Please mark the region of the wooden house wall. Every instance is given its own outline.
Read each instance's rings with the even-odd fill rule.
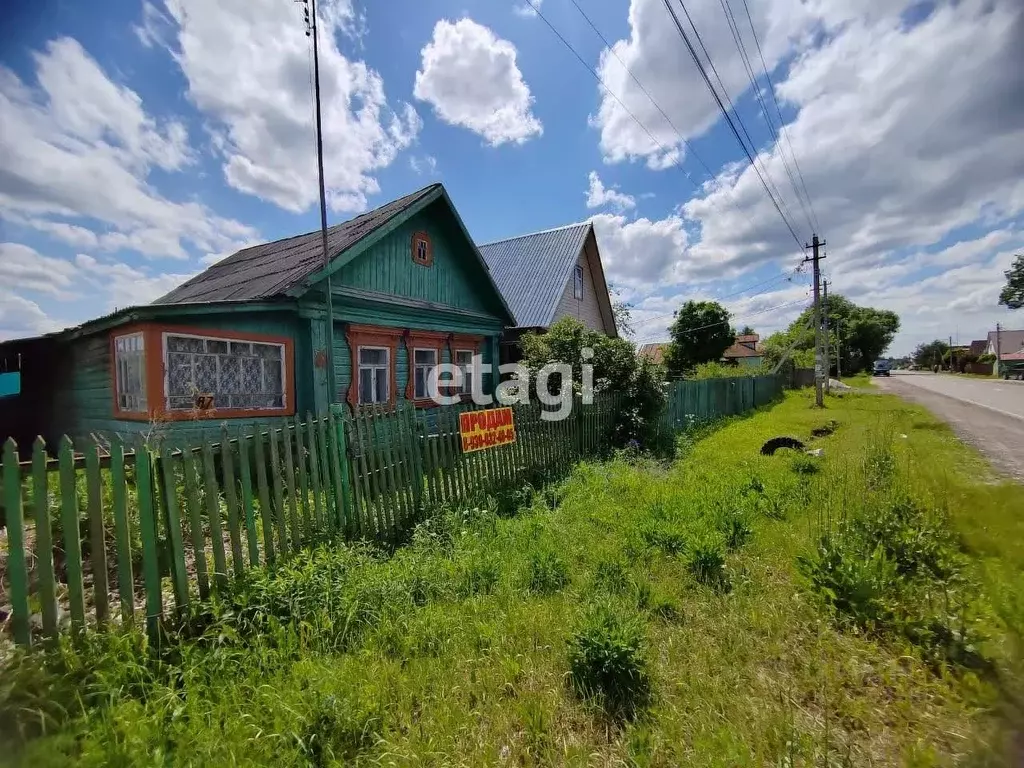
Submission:
[[[55,387],[53,393],[54,410],[61,416],[54,420],[54,429],[78,439],[86,438],[91,434],[148,434],[173,438],[184,437],[197,437],[202,434],[219,432],[224,421],[214,418],[163,422],[159,424],[115,418],[113,412],[114,397],[109,333],[118,333],[116,328],[112,331],[95,334],[68,342],[70,360],[68,386]],[[293,315],[267,312],[251,313],[238,312],[206,315],[192,315],[173,321],[174,326],[190,326],[198,333],[210,332],[214,336],[219,329],[290,337],[294,341],[296,408],[301,413],[313,408],[310,366],[304,362],[310,358],[308,328]],[[162,349],[147,350],[146,355],[162,355]],[[162,393],[147,393],[150,399],[162,397]],[[266,422],[277,421],[280,417],[268,416]]]

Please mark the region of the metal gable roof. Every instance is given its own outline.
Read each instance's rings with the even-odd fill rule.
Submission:
[[[245,248],[220,261],[158,299],[154,304],[171,304],[205,302],[233,302],[263,300],[279,296],[300,283],[323,266],[321,230]],[[424,188],[328,229],[328,247],[333,259],[396,216],[441,188],[439,183]]]
[[[547,327],[550,323],[556,306],[592,226],[589,221],[485,244],[479,247],[493,278],[514,316],[518,327]]]

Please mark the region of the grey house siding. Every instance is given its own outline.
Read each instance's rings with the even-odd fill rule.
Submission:
[[[577,300],[574,295],[574,270],[571,270],[554,315],[552,322],[566,316],[577,318],[589,329],[612,334],[612,327],[609,321],[603,317],[591,264],[592,259],[587,257],[593,247],[591,238],[589,238],[576,263],[583,268],[584,285],[583,300]]]

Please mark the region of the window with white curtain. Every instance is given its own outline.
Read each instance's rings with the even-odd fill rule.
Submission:
[[[385,403],[389,401],[390,350],[385,347],[379,347],[359,346],[358,351],[358,392],[360,404]]]
[[[144,337],[141,332],[115,337],[114,343],[116,390],[117,401],[119,410],[127,412],[147,412],[147,401],[145,381],[145,358]]]
[[[285,348],[283,344],[248,341],[202,336],[164,333],[166,406],[168,410],[192,410],[204,399],[208,407],[219,409],[273,410],[286,408],[285,376],[286,372]]]

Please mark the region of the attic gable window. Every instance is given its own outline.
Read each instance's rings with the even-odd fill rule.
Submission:
[[[433,254],[432,243],[429,234],[425,232],[415,232],[412,237],[412,259],[414,263],[428,267],[433,265]]]
[[[584,278],[582,266],[578,265],[574,267],[574,298],[578,300],[582,300],[584,295]]]

